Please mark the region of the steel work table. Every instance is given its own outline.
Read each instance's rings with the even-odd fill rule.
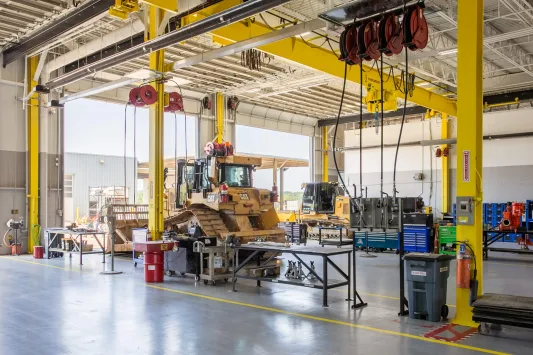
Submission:
[[[97,254],[102,253],[103,257],[103,263],[105,263],[105,238],[101,238],[103,239],[103,245],[98,238],[94,238],[102,250],[90,251],[83,252],[83,238],[89,236],[94,236],[101,235],[105,236],[106,232],[90,231],[75,231],[67,229],[56,229],[49,232],[54,235],[54,236],[47,241],[48,245],[46,246],[47,250],[47,256],[49,251],[54,252],[65,253],[69,253],[71,259],[73,253],[78,253],[80,257],[80,265],[82,265],[82,259],[84,254]],[[54,242],[59,235],[63,235],[70,236],[73,243],[73,250],[70,251],[64,250],[61,248],[50,247]]]
[[[351,301],[351,279],[352,249],[332,248],[324,248],[320,246],[293,246],[289,247],[248,244],[234,247],[233,254],[234,265],[233,270],[233,291],[236,292],[236,282],[238,278],[257,280],[257,286],[260,287],[262,281],[314,288],[323,290],[323,306],[328,308],[328,290],[339,287],[348,286],[348,296],[347,301]],[[289,279],[282,276],[278,277],[259,277],[236,274],[255,257],[258,267],[265,266],[275,257],[283,253],[288,253],[293,255],[297,260],[301,262],[303,267],[314,276],[315,280],[303,279]],[[301,259],[300,255],[307,255],[321,257],[323,262],[322,277],[305,262]],[[347,255],[348,263],[348,269],[347,274],[334,262],[329,258],[336,255]],[[342,276],[344,280],[333,280],[328,278],[328,265],[330,265]],[[260,253],[269,252],[274,253],[265,261],[261,263]],[[240,250],[249,252],[245,260],[241,262],[239,260],[239,252]]]
[[[498,230],[483,230],[483,259],[488,259],[488,251],[499,252],[504,252],[522,254],[533,254],[533,250],[525,248],[518,249],[510,248],[503,248],[491,247],[492,244],[499,241],[503,241],[505,236],[511,234],[521,235],[523,239],[526,235],[533,239],[533,231],[529,230],[518,229],[517,231],[506,230],[502,231]]]

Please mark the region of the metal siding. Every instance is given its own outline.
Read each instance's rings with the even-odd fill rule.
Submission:
[[[78,206],[80,217],[88,215],[89,197],[89,187],[108,186],[124,186],[124,158],[119,156],[96,155],[77,153],[65,153],[65,174],[73,174],[73,207],[75,216],[75,210]],[[134,158],[127,157],[127,185],[129,197],[129,201],[133,203],[133,197],[135,166]],[[103,164],[99,163],[101,159],[105,162]]]

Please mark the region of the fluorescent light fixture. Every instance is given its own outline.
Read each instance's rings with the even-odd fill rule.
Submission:
[[[453,49],[446,50],[438,52],[438,55],[444,56],[449,55],[455,54],[459,51],[458,50],[457,48],[453,48]]]

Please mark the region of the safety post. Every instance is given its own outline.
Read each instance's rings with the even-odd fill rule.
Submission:
[[[151,234],[152,240],[160,240],[164,229],[164,212],[163,205],[164,183],[164,163],[163,154],[164,132],[164,83],[160,81],[150,83],[157,92],[157,102],[149,107],[149,189],[150,193],[149,198],[149,219],[148,228]],[[153,6],[149,6],[149,13],[150,24],[148,40],[152,40],[158,36],[158,29],[164,16],[165,11]],[[157,72],[165,72],[165,67],[164,62],[165,50],[160,50],[150,54],[149,61],[150,69]]]
[[[483,267],[482,246],[482,189],[483,113],[482,109],[483,81],[483,60],[484,0],[479,0],[459,1],[458,14],[458,83],[458,108],[457,131],[457,196],[471,200],[471,218],[462,222],[458,220],[457,227],[457,240],[467,242],[475,253],[477,265],[478,294],[482,294]],[[472,320],[472,309],[469,304],[470,289],[456,288],[456,313],[453,323],[469,326],[476,325]]]
[[[29,209],[28,220],[29,231],[28,242],[28,253],[32,254],[34,245],[33,236],[31,232],[32,226],[39,224],[38,202],[39,198],[39,105],[38,94],[35,92],[27,102],[26,113],[27,111],[27,128],[28,172],[29,187],[28,194],[28,205]],[[37,69],[39,61],[39,56],[28,58],[27,69],[27,93],[31,92],[39,83],[33,80]]]

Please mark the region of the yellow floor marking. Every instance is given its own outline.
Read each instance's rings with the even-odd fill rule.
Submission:
[[[201,298],[213,301],[246,307],[298,317],[313,320],[356,328],[390,335],[403,337],[433,343],[484,353],[498,355],[508,355],[507,353],[461,344],[444,342],[444,341],[437,340],[411,334],[394,331],[373,327],[325,318],[287,311],[279,309],[257,305],[210,296],[184,291],[159,286],[148,284],[144,286],[159,290],[171,292],[184,295]]]
[[[369,293],[359,292],[360,295],[365,296],[375,297],[389,299],[396,300],[400,300],[400,298],[399,297],[389,296],[378,294]],[[332,290],[345,293],[347,294],[347,291],[336,288],[334,289],[332,289]],[[448,307],[456,308],[455,307],[457,306],[453,305],[448,305]]]
[[[38,265],[51,268],[60,269],[65,271],[80,272],[80,270],[71,269],[53,265],[26,260],[16,257],[9,257],[5,256],[7,257],[0,257],[0,260],[9,260],[31,264]]]

